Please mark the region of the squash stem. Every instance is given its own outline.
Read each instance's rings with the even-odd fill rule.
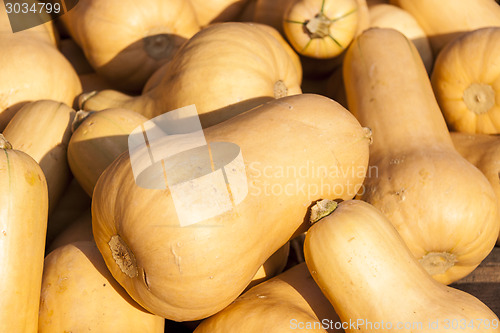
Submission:
[[[75,132],[78,127],[93,113],[95,112],[93,111],[88,111],[81,110],[77,111],[74,119],[72,123],[71,128],[72,132]]]
[[[311,207],[310,223],[313,224],[332,213],[337,207],[337,205],[338,205],[336,201],[327,199],[323,199],[323,200],[318,201],[315,205]]]
[[[495,105],[495,92],[491,85],[487,84],[479,83],[474,83],[468,86],[464,91],[463,96],[464,102],[469,110],[473,112],[478,115],[486,113]]]
[[[0,134],[0,149],[6,150],[7,149],[12,149],[12,146],[9,141],[5,138],[3,134]]]
[[[310,38],[322,38],[326,37],[330,35],[330,30],[331,20],[327,16],[320,12],[313,18],[305,23],[305,28]]]

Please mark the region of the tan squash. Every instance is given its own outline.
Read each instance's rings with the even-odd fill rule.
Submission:
[[[284,31],[287,38],[296,51],[302,55],[319,59],[332,58],[340,55],[347,47],[355,36],[358,28],[359,15],[357,2],[353,0],[295,0],[289,3],[284,13],[283,20]]]
[[[109,272],[94,242],[88,241],[81,241],[62,246],[51,252],[45,259],[40,301],[40,313],[38,327],[38,332],[42,333],[63,332],[77,332],[92,331],[99,332],[164,333],[164,319],[150,314],[133,301],[114,279]]]
[[[358,200],[351,200],[340,203],[332,213],[315,224],[308,231],[304,246],[307,267],[315,281],[332,304],[345,327],[347,333],[355,332],[362,333],[374,332],[401,333],[420,332],[424,333],[437,332],[500,332],[499,320],[492,310],[472,295],[441,284],[431,278],[414,257],[399,234],[382,212],[366,202]]]
[[[199,30],[194,12],[189,1],[181,0],[157,1],[149,1],[139,4],[132,0],[80,0],[78,5],[60,18],[70,35],[81,48],[89,62],[95,70],[118,88],[127,91],[140,91],[148,78],[154,71],[171,58],[182,44]]]
[[[248,1],[249,0],[189,0],[191,3],[198,22],[203,27],[204,27],[212,23],[221,22],[235,21],[236,19],[243,10]]]
[[[18,38],[0,38],[0,46],[2,50],[0,54],[0,77],[4,78],[0,82],[0,131],[2,131],[13,116],[26,102],[48,99],[64,103],[72,107],[75,97],[81,93],[81,85],[78,76],[72,66],[60,52],[50,44],[33,38],[20,37]]]
[[[46,182],[43,172],[37,163],[28,155],[13,148],[0,133],[0,272],[0,294],[0,319],[2,332],[36,332],[37,327],[40,291],[42,276],[44,252],[48,210],[48,195]]]
[[[136,128],[145,122],[148,119],[135,112],[127,109],[114,108],[93,113],[89,113],[84,111],[78,111],[73,133],[69,142],[68,149],[68,163],[75,178],[89,196],[92,196],[95,185],[102,172],[112,163],[115,158],[128,149],[128,135]]]
[[[65,190],[53,212],[49,216],[47,231],[47,244],[50,244],[55,238],[60,233],[88,209],[90,209],[91,203],[91,199],[81,187],[75,179],[73,178]]]
[[[6,127],[3,133],[6,138],[12,145],[14,149],[22,151],[31,156],[40,166],[45,175],[47,183],[49,196],[49,214],[54,210],[61,196],[71,180],[71,174],[67,160],[67,149],[71,134],[71,127],[75,114],[75,110],[60,102],[49,100],[40,100],[26,104],[19,110]]]
[[[272,279],[256,286],[237,298],[233,303],[217,314],[205,320],[195,329],[194,333],[218,333],[235,332],[244,333],[267,332],[277,332],[281,333],[301,331],[314,332],[343,332],[342,328],[335,330],[335,324],[340,321],[332,306],[322,293],[312,278],[305,263],[301,263]]]
[[[202,30],[186,43],[164,70],[166,74],[155,87],[138,97],[133,97],[111,90],[107,90],[80,97],[80,108],[87,110],[100,110],[113,107],[127,108],[143,114],[148,119],[172,110],[195,104],[204,127],[218,123],[271,99],[301,93],[300,86],[301,77],[296,68],[298,60],[291,58],[291,53],[284,47],[283,43],[267,32],[270,28],[263,28],[257,24],[232,22],[215,24]]]
[[[478,29],[464,34],[448,44],[440,53],[436,60],[431,80],[435,94],[448,125],[452,130],[469,133],[500,134],[500,26]]]
[[[471,163],[475,165],[487,178],[495,191],[498,200],[499,208],[500,206],[500,137],[492,135],[480,134],[470,134],[458,132],[451,132],[451,136],[454,145],[458,152]],[[500,246],[500,233],[496,244]]]
[[[19,8],[13,4],[16,2],[10,1],[0,8],[0,39],[7,37],[15,37],[13,38],[24,37],[33,38],[47,43],[57,48],[59,44],[59,35],[49,14],[39,10],[41,6],[37,4],[35,0],[25,0],[21,2],[18,2]],[[37,6],[38,11],[37,15],[33,15],[33,13],[28,11],[27,15],[22,12],[26,7],[34,9],[33,5]],[[9,18],[8,11],[13,12],[12,23]],[[16,10],[21,12],[16,15]]]
[[[411,14],[418,22],[428,37],[435,56],[436,57],[443,47],[457,37],[466,32],[489,26],[500,26],[500,6],[493,0],[462,0],[458,2],[454,0],[442,0],[438,1],[430,0],[391,0],[391,4],[397,5]]]
[[[167,189],[161,189],[165,183],[160,161],[149,167],[149,150],[142,149],[132,154],[135,171],[132,170],[129,152],[122,153],[101,175],[94,190],[92,205],[93,234],[97,244],[113,276],[137,302],[153,313],[175,321],[191,321],[205,318],[214,314],[230,304],[246,287],[261,265],[277,250],[295,235],[304,231],[308,207],[319,198],[352,198],[361,186],[366,173],[370,133],[363,129],[352,115],[337,103],[320,95],[301,94],[274,100],[205,130],[204,135],[215,157],[216,166],[223,159],[231,162],[224,168],[232,174],[229,186],[214,180],[214,192],[206,193],[213,185],[207,187],[196,185],[197,190],[183,193],[183,180],[196,179],[194,185],[207,178],[197,178],[209,170],[182,161],[185,155],[181,153],[164,160],[165,172],[172,186]],[[179,147],[186,144],[181,136],[162,136],[148,145],[151,147]],[[191,151],[193,164],[204,155],[195,149]],[[232,195],[224,194],[226,186],[230,187]],[[172,179],[172,174],[182,178]],[[134,172],[140,185],[136,184]]]
[[[363,33],[349,49],[344,60],[344,79],[349,109],[363,125],[373,130],[373,144],[370,150],[370,172],[366,179],[360,198],[374,205],[384,213],[397,229],[416,258],[436,280],[448,284],[469,274],[489,254],[495,243],[500,226],[495,193],[485,176],[455,150],[443,117],[435,98],[426,70],[415,46],[398,30],[382,28],[371,28]]]
[[[410,40],[414,43],[420,55],[428,73],[430,74],[433,66],[434,58],[430,44],[426,34],[413,16],[408,12],[394,5],[382,3],[369,6],[370,27],[391,28],[396,29],[402,33]]]

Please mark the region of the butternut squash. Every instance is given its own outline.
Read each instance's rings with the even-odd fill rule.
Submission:
[[[72,107],[75,97],[81,93],[81,84],[75,70],[67,60],[53,45],[35,38],[21,37],[15,38],[0,38],[0,46],[2,50],[0,54],[0,77],[4,78],[0,82],[0,131],[2,131],[13,116],[24,104],[28,102],[46,99],[64,103]]]
[[[243,333],[266,332],[295,332],[300,329],[309,332],[343,332],[343,329],[335,329],[335,324],[340,321],[332,306],[322,293],[312,278],[305,263],[301,263],[272,279],[257,285],[239,297],[230,305],[220,312],[211,317],[206,319],[195,329],[193,333],[217,333],[236,332]]]
[[[458,152],[471,163],[475,165],[487,178],[495,191],[498,201],[499,207],[500,205],[500,137],[491,135],[481,134],[470,134],[458,132],[451,132],[451,136],[454,145]],[[500,233],[496,244],[500,246]]]
[[[59,18],[69,34],[82,49],[87,59],[94,69],[119,89],[129,91],[140,91],[148,78],[154,71],[171,58],[182,44],[200,30],[190,1],[179,0],[159,1],[147,1],[140,4],[132,0],[80,0],[77,6]]]
[[[499,229],[498,207],[494,191],[485,176],[455,150],[443,116],[436,101],[426,70],[415,46],[398,30],[384,28],[371,28],[358,37],[346,54],[344,61],[344,81],[349,109],[363,125],[373,130],[373,144],[370,150],[370,173],[367,177],[360,198],[372,204],[383,212],[397,229],[414,255],[429,273],[438,281],[448,284],[469,274],[490,252],[495,244]]]
[[[391,0],[391,4],[397,5],[411,14],[418,22],[428,37],[434,53],[435,58],[444,46],[462,34],[466,32],[489,26],[500,26],[500,6],[493,0],[462,0],[459,2],[452,0],[433,1],[435,0]]]
[[[342,323],[346,323],[346,332],[366,333],[371,332],[403,333],[418,332],[500,332],[499,318],[486,305],[473,296],[462,291],[443,285],[431,278],[415,258],[397,231],[381,211],[366,202],[358,200],[350,200],[339,203],[337,208],[330,214],[312,226],[307,233],[304,248],[307,267],[315,281],[332,304]]]
[[[113,90],[108,90],[81,96],[79,104],[83,110],[99,110],[115,107],[126,108],[140,113],[146,117],[151,118],[188,105],[195,104],[204,128],[223,121],[235,115],[272,99],[301,93],[300,86],[301,77],[296,68],[299,60],[291,58],[292,53],[284,47],[284,43],[268,32],[269,27],[263,28],[257,24],[230,22],[214,24],[204,29],[191,38],[166,66],[162,80],[152,89],[138,97],[132,97]]]
[[[0,319],[2,330],[6,332],[36,332],[37,328],[40,291],[42,276],[48,209],[48,196],[46,180],[42,170],[33,158],[21,151],[13,149],[4,136],[0,134],[0,272],[0,292],[2,296],[0,300]]]
[[[3,133],[5,137],[15,149],[25,152],[38,162],[44,174],[47,182],[49,197],[49,214],[51,214],[56,206],[62,194],[71,180],[71,175],[67,160],[67,149],[71,134],[71,126],[76,112],[71,108],[63,103],[50,100],[40,100],[25,104],[16,114],[8,124]]]
[[[434,58],[430,44],[426,34],[413,16],[408,12],[394,5],[384,3],[373,5],[369,7],[370,27],[393,28],[401,32],[410,40],[414,43],[420,55],[428,73],[431,74]]]
[[[144,123],[148,119],[135,112],[127,109],[114,108],[92,113],[82,111],[78,111],[76,121],[74,124],[74,130],[69,141],[68,150],[68,163],[75,178],[89,196],[92,196],[95,185],[102,172],[111,164],[115,158],[128,149],[128,135],[137,127]]]
[[[358,6],[355,0],[295,0],[289,3],[283,17],[283,23],[284,31],[289,41],[296,51],[301,54],[310,57],[323,59],[336,57],[341,54],[350,43],[355,36],[358,26]]]
[[[131,158],[128,151],[119,156],[101,175],[94,190],[92,204],[92,217],[94,238],[113,276],[138,303],[153,313],[174,321],[190,321],[206,318],[225,308],[244,290],[261,265],[279,248],[306,228],[305,220],[310,205],[319,198],[352,198],[361,186],[366,173],[370,135],[351,114],[337,103],[320,95],[299,94],[274,100],[204,130],[204,136],[213,154],[223,145],[224,156],[214,155],[232,162],[225,167],[232,175],[230,185],[224,185],[217,181],[207,187],[196,185],[197,190],[185,193],[176,185],[183,184],[183,179],[172,180],[171,175],[183,177],[186,181],[210,172],[205,167],[182,162],[183,152],[149,166],[139,164],[150,161],[146,149],[133,150],[134,172],[131,166]],[[186,144],[184,135],[169,135],[148,142],[150,147],[179,147]],[[166,165],[165,173],[173,186],[168,187],[158,166]],[[193,163],[203,156],[198,149],[191,150]],[[218,188],[230,187],[231,196]],[[179,204],[188,207],[176,209]]]
[[[431,80],[436,97],[448,125],[452,130],[469,133],[500,134],[500,26],[483,28],[466,33],[449,43],[440,53],[436,60]]]
[[[75,332],[94,331],[98,332],[163,333],[165,322],[163,318],[150,314],[134,302],[113,278],[109,272],[94,242],[88,241],[81,241],[62,246],[51,252],[45,259],[40,301],[40,314],[38,326],[38,332],[42,333],[63,332]]]

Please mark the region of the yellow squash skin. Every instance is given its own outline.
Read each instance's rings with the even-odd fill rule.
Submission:
[[[309,229],[304,246],[306,263],[313,278],[334,307],[342,322],[346,324],[346,333],[398,332],[402,333],[419,332],[423,333],[440,332],[500,332],[498,317],[484,304],[473,296],[462,291],[441,284],[430,277],[414,257],[398,233],[381,211],[366,202],[358,200],[342,201],[332,213],[318,222]]]
[[[413,16],[408,12],[394,5],[383,3],[369,6],[370,27],[391,28],[395,29],[401,32],[410,40],[414,43],[420,55],[428,73],[431,73],[434,61],[432,50],[426,34]]]
[[[478,29],[464,34],[447,45],[440,53],[436,60],[431,78],[432,85],[437,99],[447,123],[451,129],[460,132],[490,134],[500,134],[500,61],[500,26]]]
[[[454,0],[390,0],[391,4],[396,5],[407,11],[414,16],[428,37],[434,53],[435,58],[444,46],[462,34],[466,32],[489,26],[500,26],[500,6],[493,0],[461,0],[458,2]]]
[[[136,128],[148,119],[133,111],[119,108],[114,108],[88,114],[79,110],[78,117],[85,117],[74,131],[69,141],[68,152],[68,163],[75,178],[89,196],[91,196],[98,178],[110,163],[111,164],[116,157],[128,149],[128,135]]]
[[[10,120],[23,104],[28,102],[46,99],[53,100],[64,103],[69,106],[73,105],[74,100],[81,92],[82,87],[77,74],[67,59],[52,45],[44,41],[35,38],[21,37],[15,38],[0,38],[0,45],[2,52],[0,52],[0,77],[3,77],[0,81],[0,131],[2,131]]]
[[[426,70],[415,46],[401,33],[393,29],[372,28],[362,33],[349,49],[344,60],[344,77],[348,106],[363,126],[369,127],[373,132],[373,144],[370,148],[370,162],[371,172],[367,177],[360,198],[374,205],[386,215],[401,235],[414,255],[436,280],[448,284],[469,274],[492,251],[500,227],[497,201],[494,191],[485,176],[455,150],[443,117],[435,99]]]
[[[71,134],[71,126],[76,112],[70,107],[63,103],[50,100],[40,100],[25,104],[16,114],[8,124],[3,133],[7,140],[12,144],[13,148],[24,152],[31,156],[41,167],[45,175],[47,183],[49,195],[49,214],[54,210],[62,194],[68,185],[71,179],[71,175],[67,160],[67,150],[68,144]]]
[[[91,332],[164,333],[164,319],[147,312],[134,302],[114,279],[109,272],[94,242],[90,241],[81,241],[62,246],[50,253],[45,259],[40,301],[40,313],[38,327],[38,333],[69,332]]]
[[[454,145],[458,152],[471,163],[475,165],[487,178],[495,191],[498,200],[499,208],[500,206],[500,137],[492,135],[480,134],[470,134],[458,132],[451,132],[451,136]],[[496,244],[500,246],[500,233]]]
[[[341,54],[347,47],[356,35],[359,19],[358,4],[356,0],[296,0],[289,3],[283,17],[283,23],[284,31],[291,44],[297,52],[305,56],[322,59],[326,59],[335,57]]]
[[[0,310],[1,331],[6,332],[14,332],[25,333],[36,332],[37,328],[40,290],[41,285],[48,211],[48,196],[46,180],[43,172],[35,160],[25,153],[13,149],[0,133],[0,272]]]
[[[301,75],[296,69],[298,61],[291,58],[292,54],[284,47],[283,42],[268,33],[269,27],[262,28],[257,24],[232,22],[215,24],[204,29],[191,38],[166,66],[162,80],[152,89],[138,97],[133,97],[111,90],[106,90],[81,97],[80,108],[87,110],[100,110],[113,107],[121,107],[133,110],[151,118],[175,109],[195,104],[204,127],[210,126],[225,120],[252,107],[259,105],[270,99],[301,93],[300,87]]]
[[[87,59],[95,70],[118,88],[130,91],[140,91],[145,82],[154,71],[170,59],[182,44],[199,30],[193,10],[189,1],[179,0],[138,2],[131,0],[80,0],[77,6],[62,16],[60,18],[69,34],[82,49]]]
[[[205,318],[214,314],[230,304],[246,287],[261,265],[277,250],[295,235],[304,231],[310,204],[321,198],[352,198],[359,189],[366,173],[370,136],[349,112],[332,100],[319,95],[302,94],[274,100],[205,130],[204,135],[209,144],[216,142],[229,142],[240,146],[248,187],[248,195],[240,203],[224,213],[192,225],[181,228],[170,190],[145,189],[136,185],[128,151],[121,155],[107,168],[98,181],[93,194],[92,215],[94,238],[113,276],[137,302],[153,313],[175,321],[191,321]],[[191,169],[185,169],[186,176],[193,176]],[[189,199],[195,202],[204,199],[194,196]]]
[[[301,263],[272,279],[254,287],[239,297],[230,305],[220,312],[211,317],[206,319],[195,329],[194,333],[220,333],[233,332],[244,333],[267,332],[280,333],[302,331],[319,333],[334,332],[344,332],[340,329],[335,330],[334,325],[339,319],[332,306],[322,293],[311,276],[305,263]]]

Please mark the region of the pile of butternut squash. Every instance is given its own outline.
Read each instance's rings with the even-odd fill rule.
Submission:
[[[181,332],[212,333],[239,332],[500,332],[499,313],[481,300],[449,285],[470,275],[500,244],[500,5],[495,0],[341,0],[216,0],[116,1],[80,0],[70,11],[50,21],[13,34],[7,7],[0,8],[0,223],[0,332]],[[27,8],[42,8],[36,0],[26,0]]]

